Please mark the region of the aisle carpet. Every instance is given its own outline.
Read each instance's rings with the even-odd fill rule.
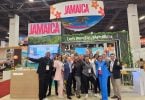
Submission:
[[[7,81],[0,82],[0,98],[9,94],[10,92],[10,80],[5,80]]]

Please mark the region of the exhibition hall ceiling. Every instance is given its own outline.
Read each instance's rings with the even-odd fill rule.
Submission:
[[[9,28],[9,18],[14,16],[12,15],[14,14],[18,14],[20,17],[20,34],[27,34],[28,28],[28,23],[31,22],[35,23],[36,22],[46,22],[50,21],[49,17],[50,17],[49,9],[50,5],[60,2],[69,1],[74,1],[72,0],[0,0],[0,39],[4,39],[8,34],[7,35]],[[133,4],[136,3],[138,4],[138,12],[140,20],[139,21],[140,27],[140,31],[141,35],[145,35],[145,0],[101,0],[104,1],[105,9],[105,16],[103,20],[101,22],[89,29],[81,32],[81,33],[103,32],[114,31],[128,31],[127,11],[127,8],[128,4],[133,3]],[[63,29],[63,33],[67,34],[80,33],[80,32],[76,32],[65,29]],[[32,1],[34,2],[29,2]]]

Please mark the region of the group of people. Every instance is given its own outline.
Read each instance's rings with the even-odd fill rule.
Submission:
[[[53,80],[54,80],[55,86],[55,90],[56,96],[57,94],[59,98],[64,98],[64,93],[66,93],[67,97],[67,99],[72,99],[71,96],[75,94],[77,98],[81,98],[81,94],[85,94],[85,98],[88,98],[88,91],[91,87],[94,93],[94,96],[99,96],[96,94],[101,93],[102,97],[101,100],[107,100],[110,95],[110,79],[112,84],[114,96],[110,98],[113,98],[119,100],[121,100],[120,88],[121,80],[120,81],[121,75],[120,70],[122,69],[120,61],[116,59],[115,54],[111,54],[109,60],[104,53],[101,55],[97,54],[93,56],[87,55],[76,55],[78,54],[71,55],[67,55],[63,56],[58,54],[52,60],[50,57],[50,52],[47,52],[44,57],[37,59],[31,58],[27,58],[30,60],[39,63],[39,64],[37,72],[39,77],[39,99],[42,100],[47,97],[51,95],[51,88]],[[73,90],[74,92],[71,91]]]

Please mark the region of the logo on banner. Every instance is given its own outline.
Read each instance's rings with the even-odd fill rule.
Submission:
[[[46,23],[30,23],[28,26],[28,35],[31,36],[39,36],[54,35],[60,35],[61,33],[61,26],[60,22],[48,22]]]

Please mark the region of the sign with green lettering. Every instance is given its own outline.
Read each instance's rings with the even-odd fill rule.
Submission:
[[[111,40],[109,39],[113,40],[113,36],[111,35],[63,35],[62,40],[62,42],[83,42],[92,41],[105,40]]]

